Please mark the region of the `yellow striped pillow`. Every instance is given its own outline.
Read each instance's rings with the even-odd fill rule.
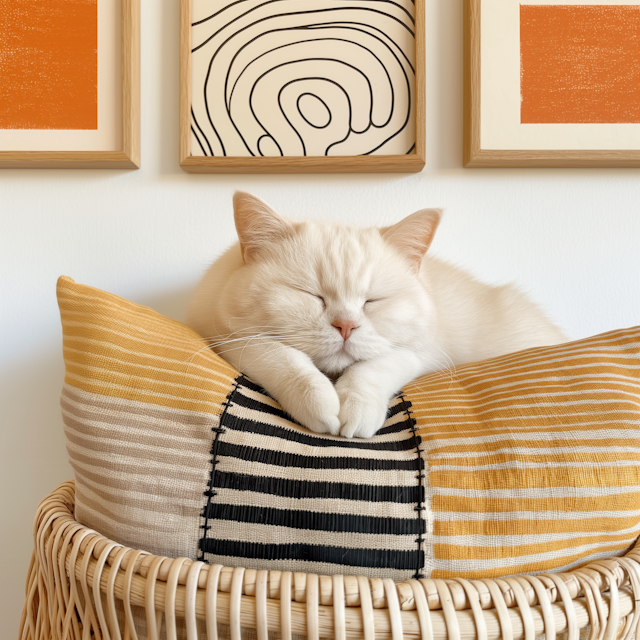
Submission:
[[[622,330],[565,345],[534,349],[425,376],[406,387],[391,403],[385,425],[371,441],[316,435],[295,424],[266,393],[207,348],[202,338],[183,325],[121,298],[61,278],[57,287],[63,327],[66,376],[61,401],[69,456],[76,475],[76,516],[79,521],[124,544],[157,553],[256,568],[392,577],[487,577],[571,568],[597,557],[623,554],[640,532],[640,328]]]
[[[483,577],[571,568],[593,558],[622,554],[640,534],[640,327],[633,327],[562,345],[528,350],[424,377],[404,389],[412,403],[429,466],[429,500],[433,519],[431,572],[434,577],[452,576]]]

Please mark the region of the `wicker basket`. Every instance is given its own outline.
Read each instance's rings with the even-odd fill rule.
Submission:
[[[35,521],[35,547],[28,575],[20,635],[21,640],[136,639],[132,607],[144,608],[149,639],[156,639],[162,621],[168,640],[176,638],[176,619],[182,619],[189,640],[198,638],[198,626],[206,628],[207,640],[217,640],[217,623],[229,625],[230,640],[240,640],[242,628],[256,629],[257,640],[267,640],[269,631],[279,631],[283,640],[291,640],[292,634],[305,635],[311,640],[322,638],[377,640],[411,638],[426,640],[494,640],[533,639],[543,633],[551,640],[560,632],[575,640],[589,627],[588,640],[607,640],[635,638],[640,618],[640,547],[636,546],[625,557],[596,561],[569,573],[480,580],[409,580],[401,583],[358,576],[332,576],[211,566],[183,558],[171,559],[124,547],[74,521],[74,482],[63,483],[39,505]]]

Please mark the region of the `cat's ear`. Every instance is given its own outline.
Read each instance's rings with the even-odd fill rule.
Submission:
[[[237,191],[233,197],[235,225],[240,242],[243,259],[246,264],[263,248],[267,245],[292,235],[294,229],[292,224],[281,216],[262,200],[248,193]]]
[[[432,241],[442,216],[442,209],[423,209],[410,215],[393,226],[381,229],[380,231],[384,239],[409,260],[413,267],[418,271],[422,260]]]

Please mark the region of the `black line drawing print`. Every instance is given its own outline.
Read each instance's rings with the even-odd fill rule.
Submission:
[[[192,0],[191,154],[195,156],[263,156],[402,155],[415,152],[415,43],[414,4],[412,0]]]

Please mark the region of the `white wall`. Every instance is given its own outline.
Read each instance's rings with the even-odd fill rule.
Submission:
[[[516,281],[532,294],[574,338],[640,323],[640,174],[634,170],[462,170],[462,0],[427,0],[427,110],[428,159],[425,171],[416,175],[262,176],[197,176],[184,174],[177,165],[178,0],[142,0],[142,120],[143,168],[139,171],[0,171],[0,407],[0,516],[0,638],[15,638],[24,597],[24,582],[32,545],[31,524],[37,503],[60,482],[73,476],[66,457],[58,400],[63,376],[60,326],[55,297],[55,282],[60,273],[152,307],[180,320],[189,292],[211,259],[234,240],[230,199],[235,188],[251,190],[290,216],[334,218],[364,225],[390,223],[423,206],[445,206],[447,214],[435,240],[434,250],[490,281]]]

